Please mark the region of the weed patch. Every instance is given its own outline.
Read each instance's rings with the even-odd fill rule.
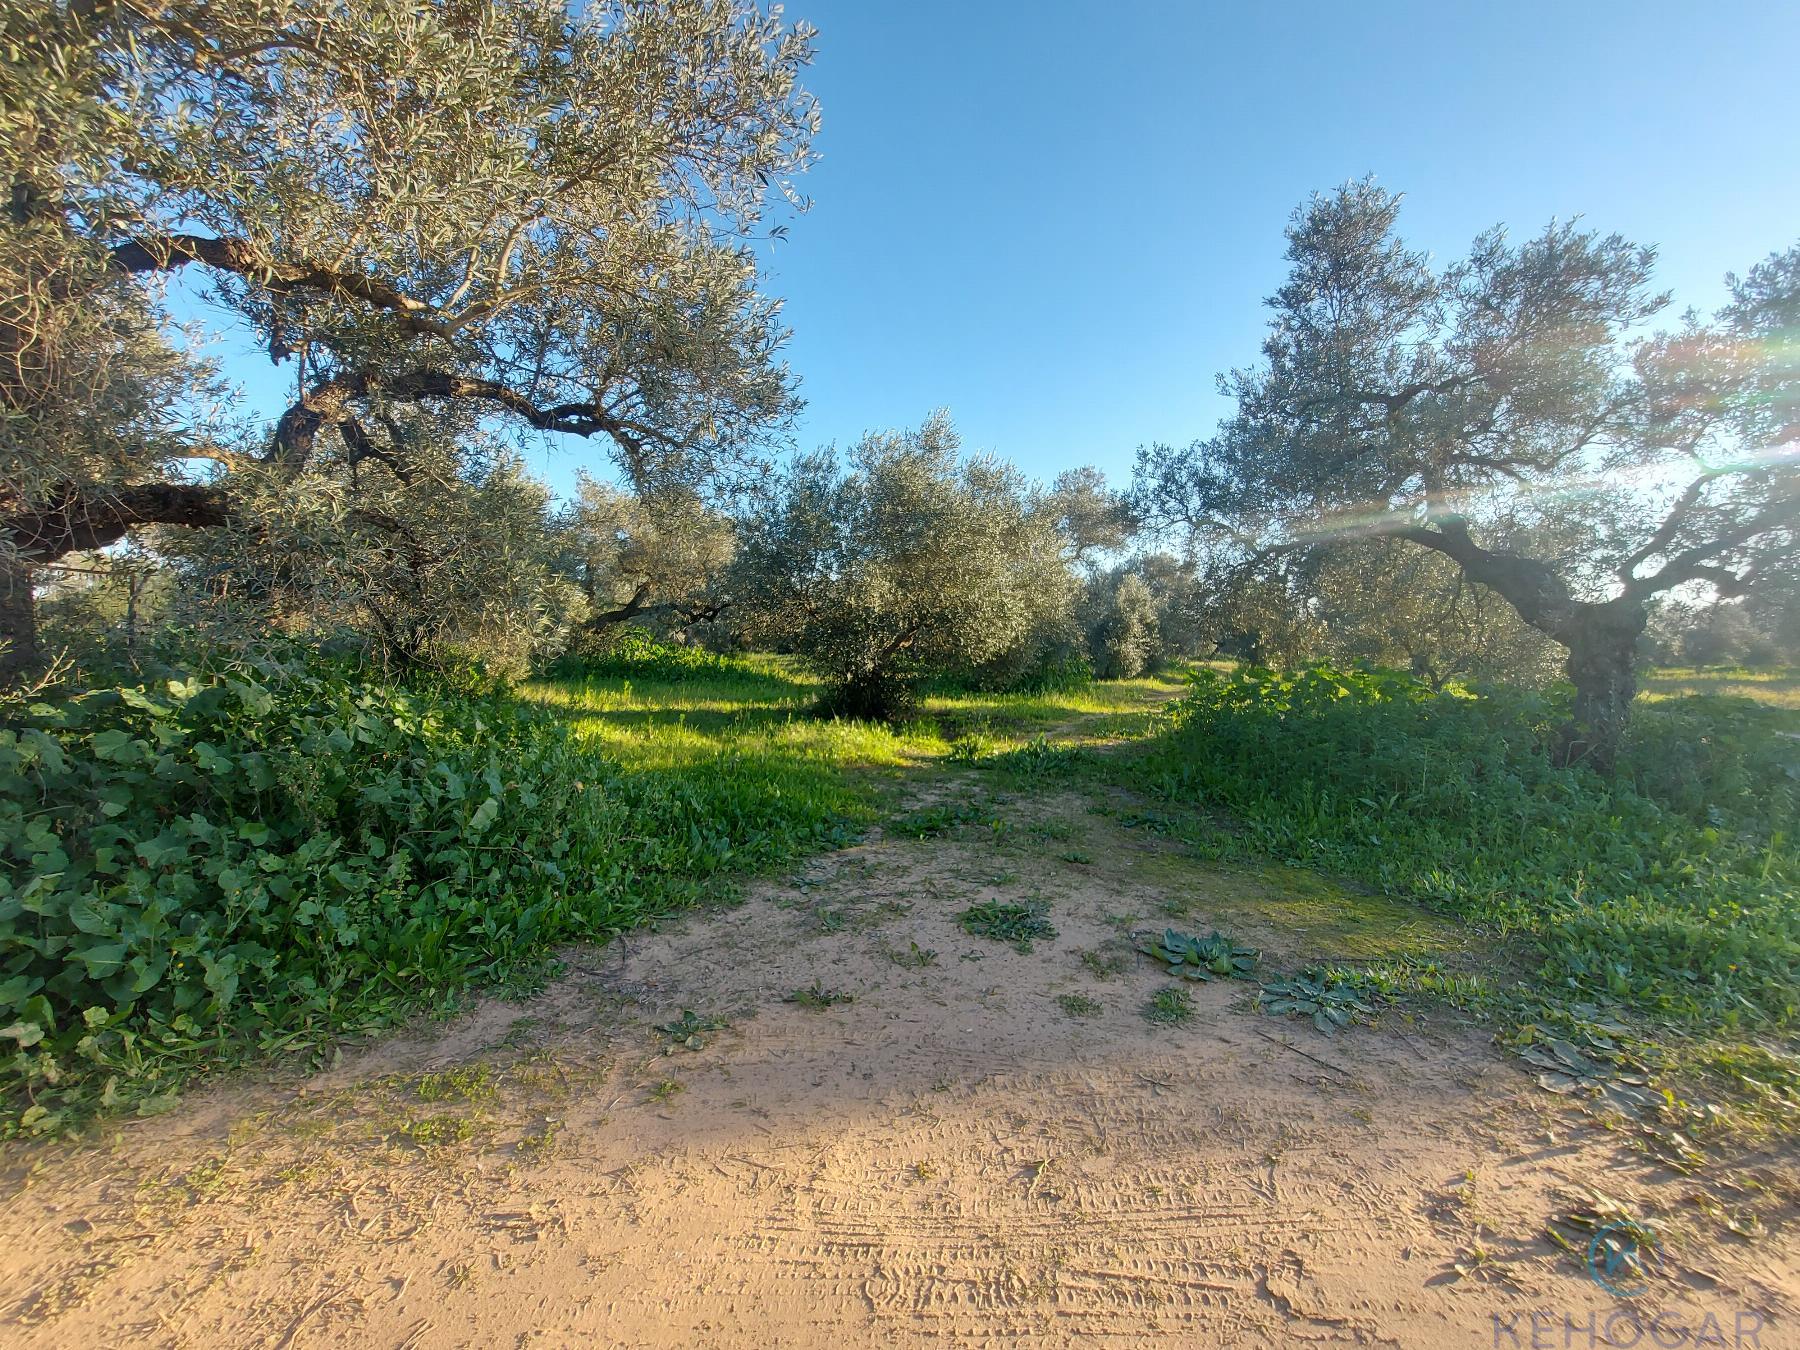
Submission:
[[[1019,952],[1030,953],[1035,940],[1055,937],[1058,931],[1046,918],[1046,907],[1040,904],[1017,904],[986,900],[965,910],[958,917],[960,925],[968,934],[1012,944]]]
[[[1107,948],[1083,950],[1078,956],[1084,968],[1095,978],[1103,981],[1110,980],[1127,970],[1131,964],[1130,954],[1126,950],[1112,949],[1110,943]]]
[[[1140,1014],[1145,1020],[1155,1025],[1178,1025],[1191,1019],[1195,1011],[1191,997],[1187,990],[1177,986],[1171,986],[1158,991],[1143,1007]]]
[[[456,1000],[471,985],[496,985],[512,997],[538,992],[556,968],[544,954],[560,942],[601,938],[704,899],[732,873],[764,867],[852,837],[859,796],[831,771],[727,757],[703,773],[635,771],[595,752],[565,717],[493,687],[432,681],[384,684],[363,668],[313,659],[224,666],[42,703],[0,705],[0,1037],[10,1046],[0,1087],[0,1131],[42,1133],[72,1126],[94,1111],[166,1109],[184,1079],[262,1055],[317,1047]]]
[[[1170,928],[1160,937],[1143,937],[1138,941],[1137,950],[1163,964],[1168,973],[1182,979],[1208,981],[1217,978],[1251,978],[1258,964],[1261,953],[1256,949],[1239,945],[1215,930],[1208,938],[1198,938]]]
[[[447,1114],[407,1118],[396,1127],[394,1134],[421,1148],[430,1149],[444,1148],[471,1140],[482,1131],[479,1123],[470,1118]]]
[[[816,981],[812,986],[795,990],[785,996],[784,1001],[812,1011],[821,1011],[837,1005],[854,1002],[854,994],[826,987]]]
[[[1626,1007],[1643,1016],[1718,1031],[1787,1028],[1800,1010],[1794,973],[1800,963],[1800,742],[1786,735],[1792,714],[1725,698],[1694,698],[1639,708],[1616,778],[1554,765],[1547,748],[1566,711],[1559,700],[1505,691],[1434,691],[1401,674],[1317,668],[1290,673],[1197,671],[1194,692],[1172,712],[1167,737],[1137,768],[1168,796],[1232,812],[1240,828],[1214,841],[1222,851],[1321,868],[1473,923],[1492,937],[1517,936],[1535,952],[1537,987]]]
[[[691,1009],[684,1009],[680,1017],[670,1022],[658,1025],[656,1029],[668,1037],[672,1048],[677,1045],[690,1050],[701,1050],[706,1043],[706,1036],[712,1032],[726,1028],[731,1024],[723,1017],[701,1016]]]
[[[415,1085],[415,1093],[422,1102],[456,1101],[470,1102],[494,1100],[498,1093],[498,1083],[491,1067],[486,1062],[423,1075]]]
[[[1354,985],[1334,979],[1330,974],[1314,971],[1287,980],[1268,983],[1261,986],[1258,999],[1261,1011],[1273,1015],[1294,1015],[1310,1019],[1316,1029],[1327,1034],[1348,1026],[1360,1016],[1365,1018],[1373,1014],[1373,1008],[1358,998]]]
[[[1098,1000],[1086,995],[1073,993],[1059,996],[1056,1001],[1059,1008],[1064,1014],[1072,1018],[1081,1019],[1096,1015],[1102,1011],[1102,1006]]]
[[[999,828],[1001,823],[992,811],[969,803],[958,803],[946,805],[934,805],[897,818],[889,823],[891,833],[910,838],[921,839],[942,837],[964,827],[978,824],[993,829]]]

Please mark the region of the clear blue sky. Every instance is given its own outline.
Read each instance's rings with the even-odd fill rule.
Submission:
[[[998,451],[1040,476],[1090,462],[1123,479],[1137,444],[1205,435],[1221,413],[1214,374],[1254,359],[1264,320],[1260,301],[1280,282],[1283,223],[1306,194],[1367,173],[1408,196],[1402,224],[1411,239],[1446,260],[1496,221],[1526,232],[1568,215],[1661,247],[1664,285],[1704,309],[1722,298],[1721,278],[1800,238],[1800,148],[1793,97],[1800,6],[1792,3],[1344,3],[1118,3],[787,0],[787,13],[821,29],[809,85],[823,104],[822,161],[802,184],[816,203],[768,253],[772,291],[788,298],[792,362],[808,401],[797,443],[849,442],[866,429],[915,424],[934,406],[950,407],[969,447]],[[532,458],[561,487],[597,449],[570,440]]]

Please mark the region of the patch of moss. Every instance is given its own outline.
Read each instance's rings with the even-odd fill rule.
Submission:
[[[1203,918],[1221,927],[1266,929],[1274,945],[1306,959],[1368,960],[1408,954],[1443,954],[1465,950],[1468,934],[1457,923],[1415,906],[1348,886],[1318,872],[1279,864],[1250,868],[1229,867],[1169,849],[1141,853],[1132,863],[1136,878],[1156,886],[1166,894],[1165,913],[1173,919]]]

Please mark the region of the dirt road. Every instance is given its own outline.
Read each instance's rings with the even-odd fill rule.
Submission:
[[[1254,983],[1196,985],[1186,1019],[1153,1023],[1142,1014],[1168,979],[1130,947],[1134,929],[1229,927],[1279,967],[1406,929],[1409,943],[1461,941],[1436,921],[1279,872],[1243,874],[1192,861],[1110,801],[1067,792],[999,799],[973,770],[934,787],[936,802],[983,802],[940,838],[877,838],[752,890],[745,903],[569,956],[569,969],[535,1000],[500,1002],[388,1039],[309,1079],[211,1091],[169,1116],[122,1127],[104,1146],[15,1152],[0,1219],[5,1275],[0,1340],[11,1346],[557,1346],[1174,1345],[1598,1346],[1668,1344],[1800,1345],[1800,1253],[1786,1224],[1798,1190],[1791,1167],[1765,1160],[1708,1180],[1738,1188],[1767,1234],[1738,1240],[1691,1201],[1698,1188],[1532,1084],[1477,1025],[1396,1011],[1336,1037],[1254,1011]],[[1597,1190],[1649,1218],[1665,1236],[1663,1262],[1641,1295],[1612,1295],[1543,1233]],[[1023,949],[965,933],[956,916],[987,898],[1041,904],[1057,932]]]

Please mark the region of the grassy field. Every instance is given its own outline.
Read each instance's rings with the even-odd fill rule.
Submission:
[[[1183,671],[1041,693],[944,692],[927,694],[916,717],[897,726],[820,720],[809,715],[823,686],[786,657],[751,655],[692,671],[648,669],[630,674],[575,675],[532,682],[521,696],[569,718],[582,742],[632,770],[680,770],[724,760],[759,762],[794,785],[829,780],[847,791],[949,754],[953,743],[964,737],[982,738],[991,749],[1013,749],[1039,736],[1056,736],[1079,727],[1082,737],[1100,739],[1142,731],[1151,712],[1186,687]]]
[[[1507,1007],[1598,1026],[1616,1014],[1693,1037],[1788,1038],[1800,1006],[1800,903],[1796,903],[1794,674],[1662,671],[1653,677],[1618,780],[1555,768],[1542,751],[1559,714],[1556,697],[1432,695],[1400,676],[1332,671],[1297,678],[1213,668],[1029,694],[936,689],[911,720],[892,726],[817,719],[818,683],[786,659],[661,652],[624,668],[564,672],[513,691],[429,681],[399,686],[308,657],[281,668],[219,670],[14,710],[0,744],[0,1021],[16,1048],[5,1066],[0,1128],[45,1132],[107,1110],[163,1108],[193,1075],[272,1056],[304,1055],[491,985],[530,990],[557,945],[608,936],[732,893],[741,879],[850,842],[946,767],[991,769],[988,786],[933,810],[978,812],[983,792],[1085,791],[1107,813],[1160,797],[1159,826],[1203,864],[1286,869],[1261,918],[1278,925],[1300,867],[1503,941]],[[1468,974],[1370,968],[1342,973],[1392,992],[1441,993]],[[1756,702],[1687,694],[1748,693]]]
[[[783,658],[754,657],[695,672],[594,676],[536,683],[526,695],[571,717],[581,739],[632,771],[735,777],[744,791],[820,804],[864,820],[881,813],[885,787],[946,757],[1034,772],[1052,745],[1060,756],[1106,742],[1124,742],[1117,780],[1184,804],[1229,811],[1230,826],[1196,815],[1187,831],[1202,849],[1322,869],[1536,946],[1545,984],[1697,1029],[1784,1027],[1795,1012],[1794,834],[1782,824],[1793,799],[1779,735],[1795,678],[1771,673],[1666,671],[1653,676],[1631,753],[1616,784],[1554,768],[1540,750],[1559,714],[1555,700],[1434,698],[1404,679],[1338,673],[1307,683],[1247,680],[1225,665],[1202,672],[1212,693],[1172,704],[1189,686],[1190,670],[1041,694],[940,693],[927,699],[917,720],[894,728],[809,718],[818,686]],[[1771,710],[1760,718],[1690,694],[1745,693]]]
[[[106,1109],[162,1110],[192,1076],[275,1055],[316,1057],[335,1041],[460,1001],[471,987],[534,988],[557,944],[600,939],[732,892],[739,879],[851,841],[890,807],[902,778],[970,749],[1006,750],[1052,735],[1119,735],[1142,725],[1180,681],[1147,680],[1036,695],[935,694],[911,723],[890,727],[812,718],[818,685],[779,658],[724,659],[666,653],[638,669],[546,679],[515,693],[474,682],[391,683],[364,669],[311,657],[201,670],[6,710],[0,749],[0,1017],[13,1053],[0,1063],[0,1130],[55,1131]]]
[[[1800,712],[1800,670],[1785,667],[1752,669],[1743,667],[1666,667],[1654,670],[1641,681],[1641,698],[1653,702],[1692,694],[1714,694],[1748,698],[1766,705]]]
[[[1556,766],[1543,750],[1565,713],[1558,703],[1532,697],[1435,695],[1397,674],[1320,669],[1283,675],[1250,671],[1207,679],[1176,711],[1170,732],[1153,744],[1140,775],[1171,800],[1208,805],[1227,814],[1208,841],[1220,854],[1248,853],[1325,869],[1535,946],[1543,988],[1692,1030],[1780,1031],[1800,1013],[1795,980],[1800,944],[1800,862],[1793,831],[1800,750],[1777,733],[1782,712],[1714,698],[1671,701],[1641,708],[1615,778]]]

